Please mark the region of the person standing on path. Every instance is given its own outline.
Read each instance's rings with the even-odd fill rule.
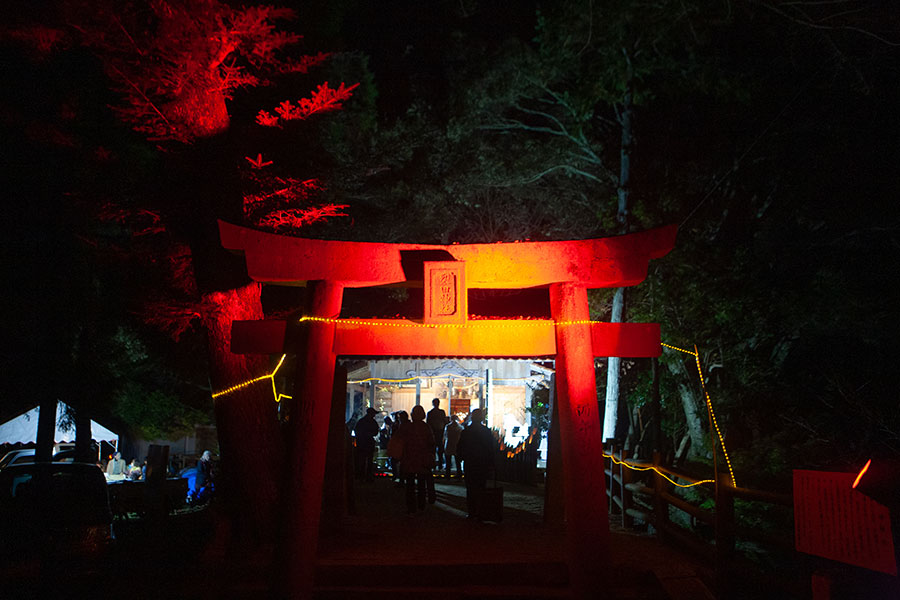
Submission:
[[[426,502],[434,504],[436,499],[432,469],[435,457],[435,442],[431,429],[425,422],[425,412],[423,407],[418,405],[413,407],[411,412],[412,422],[402,424],[395,435],[401,439],[402,451],[400,462],[400,470],[406,485],[406,506],[409,514],[413,514],[418,510],[423,510]]]
[[[444,465],[443,435],[444,429],[448,422],[447,416],[446,412],[439,407],[440,401],[437,397],[432,400],[433,408],[428,412],[426,422],[430,428],[435,442],[435,451],[438,465]]]
[[[376,443],[375,438],[379,433],[379,427],[375,419],[377,412],[374,408],[370,407],[366,411],[366,415],[359,420],[355,427],[357,466],[357,478],[361,480],[370,481],[374,479],[374,456]]]
[[[483,424],[483,411],[475,408],[470,414],[471,424],[461,432],[457,448],[458,457],[462,459],[464,471],[466,488],[467,518],[477,518],[477,498],[479,493],[485,489],[488,476],[493,468],[494,450],[494,439],[490,429]]]
[[[462,478],[462,467],[457,451],[459,439],[462,432],[462,428],[456,415],[452,415],[449,422],[445,428],[443,435],[444,452],[446,461],[445,468],[446,477],[451,477],[451,471],[452,459],[456,461],[457,476]]]

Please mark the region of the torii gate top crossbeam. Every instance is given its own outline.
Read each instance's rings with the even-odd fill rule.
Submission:
[[[223,248],[245,254],[249,277],[258,282],[286,285],[301,285],[310,280],[331,280],[348,287],[366,287],[382,285],[419,285],[423,278],[423,262],[428,261],[465,261],[467,288],[509,289],[547,286],[554,283],[569,282],[589,288],[633,286],[645,279],[649,260],[665,256],[674,246],[677,227],[673,225],[621,236],[585,240],[458,245],[435,245],[336,241],[299,238],[262,232],[220,221],[219,228]]]

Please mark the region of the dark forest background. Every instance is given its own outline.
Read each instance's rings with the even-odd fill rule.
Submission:
[[[698,347],[709,390],[741,485],[776,487],[788,484],[791,468],[857,469],[868,457],[900,454],[900,419],[894,352],[898,335],[900,100],[898,13],[889,2],[773,2],[637,1],[613,8],[588,0],[561,2],[474,0],[389,2],[317,0],[294,5],[296,19],[274,11],[255,21],[255,37],[239,39],[215,81],[199,78],[186,58],[210,55],[197,28],[222,26],[219,2],[90,3],[63,0],[17,4],[2,29],[0,105],[4,297],[2,414],[12,416],[48,396],[117,420],[147,437],[177,434],[213,417],[202,298],[246,284],[242,260],[219,249],[215,218],[307,237],[395,242],[460,243],[588,238],[678,223],[677,249],[651,264],[648,279],[625,296],[625,320],[660,322],[664,342],[684,348]],[[703,398],[691,356],[665,350],[661,359],[663,447],[702,462],[711,459]],[[634,446],[649,423],[650,360],[622,364],[622,435]],[[323,110],[273,127],[259,125],[258,113],[296,98],[312,98]],[[302,291],[263,292],[262,304],[268,315],[294,314],[302,304]],[[387,294],[358,316],[395,315],[405,298]],[[609,320],[614,291],[591,292],[592,319]],[[314,91],[324,82],[359,86],[332,103]],[[286,67],[280,52],[290,47],[315,60]],[[291,207],[267,205],[277,190],[290,190]]]

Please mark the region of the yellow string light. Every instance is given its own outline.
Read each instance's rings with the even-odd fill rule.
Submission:
[[[371,377],[365,379],[357,380],[353,380],[346,382],[349,384],[358,384],[370,382],[400,383],[404,383],[414,381],[418,379],[427,378],[425,377],[414,377],[403,379],[397,379],[377,378]]]
[[[733,487],[736,487],[736,482],[728,453],[712,406],[711,400],[706,388],[703,374],[700,363],[699,352],[695,352],[694,355],[700,381],[710,415],[722,449],[731,478]]]
[[[588,320],[580,320],[558,321],[550,319],[489,320],[491,319],[469,321],[465,323],[439,323],[435,324],[419,323],[409,321],[389,320],[374,320],[346,319],[305,316],[299,319],[298,323],[309,322],[316,322],[347,325],[376,326],[414,328],[465,328],[476,326],[484,329],[517,327],[522,324],[539,325],[546,325],[551,324],[555,326],[584,325],[602,324],[606,322]]]
[[[270,378],[272,376],[267,374],[235,385],[228,388],[212,394],[212,398],[217,398],[219,397],[249,386],[259,381],[265,380]]]
[[[678,351],[692,355],[696,356],[696,353],[691,351],[679,348],[665,343],[661,343],[661,346]]]
[[[623,460],[616,459],[614,455],[604,452],[603,456],[608,458],[615,464],[624,466],[632,470],[639,471],[653,471],[661,476],[677,487],[688,488],[707,483],[715,483],[715,479],[707,479],[698,481],[688,484],[680,484],[669,477],[655,466],[642,466],[634,465]]]
[[[278,363],[271,373],[257,377],[235,385],[221,391],[212,393],[212,398],[215,399],[222,396],[247,387],[259,381],[270,380],[272,386],[273,394],[276,403],[280,402],[282,397],[290,397],[283,394],[279,394],[275,382],[275,376],[283,364],[286,358],[286,354],[283,354]]]
[[[603,322],[588,320],[557,321],[537,320],[493,321],[472,321],[467,323],[439,324],[428,324],[387,320],[383,321],[303,316],[298,322],[318,322],[338,324],[373,326],[442,328],[463,328],[477,325],[483,328],[493,328],[517,326],[521,324],[543,324],[551,323],[556,326],[579,325],[595,325]],[[733,470],[715,415],[709,395],[706,389],[699,358],[699,352],[687,350],[661,342],[661,346],[694,356],[707,405],[729,470],[733,485],[737,486]],[[244,382],[212,394],[214,399],[244,388],[257,382],[267,379],[271,380],[275,402],[291,397],[277,392],[274,377],[284,362],[286,355],[282,355],[281,359],[271,374],[264,375]],[[638,467],[616,459],[611,455],[602,453],[614,462],[638,471],[653,470],[678,487],[690,487],[704,483],[714,482],[714,480],[704,480],[687,485],[677,483],[654,467]],[[369,378],[347,382],[355,384],[376,381],[391,383],[402,383],[414,381],[418,379],[452,377],[451,373],[437,376],[419,376],[403,379]],[[515,381],[524,380],[529,378],[508,378],[501,381]],[[471,377],[479,380],[485,377]]]
[[[404,383],[414,381],[417,379],[440,379],[445,378],[485,380],[485,377],[476,375],[469,376],[447,373],[438,375],[421,375],[403,379],[395,379],[372,377],[364,379],[354,380],[349,380],[347,384],[360,384],[370,382],[397,383]],[[526,381],[533,379],[535,377],[506,378],[495,378],[492,380],[496,385],[497,382]],[[477,384],[473,383],[463,387],[472,387]],[[459,390],[464,388],[455,388]]]

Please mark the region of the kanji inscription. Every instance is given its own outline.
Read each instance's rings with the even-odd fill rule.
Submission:
[[[458,310],[456,283],[456,278],[454,274],[450,272],[438,272],[436,275],[437,282],[435,309],[435,316],[452,316],[457,314]]]
[[[461,261],[425,261],[424,266],[424,292],[425,300],[424,323],[465,323],[467,318],[467,309],[465,279],[465,263]]]

